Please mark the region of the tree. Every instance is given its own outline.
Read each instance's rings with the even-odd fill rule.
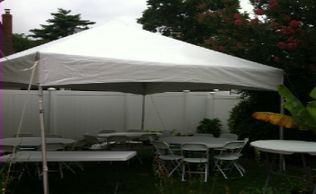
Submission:
[[[89,24],[90,25],[95,24],[95,22],[92,22],[88,20],[81,20],[81,18],[80,14],[70,15],[71,10],[66,10],[59,8],[57,13],[52,13],[50,14],[54,17],[52,19],[48,19],[47,21],[48,25],[41,24],[41,29],[33,29],[29,31],[34,34],[29,35],[31,37],[42,40],[46,42],[47,42],[61,38],[75,33],[76,31],[88,29]]]
[[[234,0],[228,0],[223,3],[221,0],[185,0],[187,1],[179,0],[175,0],[171,1],[167,0],[148,0],[147,2],[148,8],[144,12],[141,18],[137,19],[139,23],[143,24],[143,28],[150,31],[157,32],[157,31],[164,35],[168,36],[191,43],[196,44],[200,44],[204,42],[205,38],[215,33],[214,29],[216,29],[216,25],[212,25],[206,24],[199,22],[198,18],[201,11],[207,7],[209,11],[209,13],[213,13],[225,7],[225,4],[230,4],[236,11],[239,7],[238,1]]]
[[[316,51],[316,22],[315,20],[316,4],[315,0],[308,1],[304,0],[293,1],[287,0],[262,0],[260,1],[253,1],[256,10],[260,11],[266,15],[265,23],[267,24],[268,28],[273,29],[273,35],[276,39],[274,41],[270,41],[275,48],[276,52],[270,54],[276,61],[286,72],[286,84],[304,103],[310,99],[308,95],[309,93],[316,84],[316,59],[315,55]]]
[[[246,14],[242,14],[238,12],[231,14],[211,15],[204,14],[200,22],[212,24],[216,21],[226,21],[217,27],[216,35],[210,36],[205,46],[214,49],[255,61],[272,66],[281,68],[285,70],[285,84],[304,102],[309,101],[308,92],[316,85],[316,60],[315,56],[316,50],[316,36],[314,15],[316,10],[315,0],[310,1],[300,0],[296,1],[284,0],[253,0],[255,17],[251,18]]]
[[[24,34],[23,33],[21,34],[13,34],[13,47],[14,53],[22,51],[36,46],[41,44],[41,42],[34,40],[33,40],[29,38]]]

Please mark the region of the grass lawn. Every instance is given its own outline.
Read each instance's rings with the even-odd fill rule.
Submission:
[[[260,163],[256,162],[252,154],[245,155],[240,162],[247,169],[247,174],[243,177],[236,177],[227,181],[217,172],[211,174],[207,183],[200,182],[199,177],[194,177],[185,182],[181,182],[180,175],[175,174],[172,178],[160,178],[154,173],[152,159],[152,149],[148,146],[147,149],[142,149],[138,151],[143,161],[141,165],[136,158],[128,162],[98,163],[84,163],[84,170],[82,171],[74,166],[76,169],[76,175],[65,169],[64,179],[61,179],[58,172],[49,172],[49,180],[50,194],[98,194],[115,193],[116,188],[118,188],[117,193],[122,194],[214,194],[253,194],[262,193],[261,188],[263,187],[267,174],[266,168]],[[26,174],[19,180],[14,178],[9,185],[7,193],[18,194],[39,194],[43,193],[42,186],[42,180],[37,176],[33,174]],[[295,187],[302,187],[302,179],[291,179],[281,176],[273,176],[267,194],[277,193],[280,194],[290,193],[285,190],[290,190]]]

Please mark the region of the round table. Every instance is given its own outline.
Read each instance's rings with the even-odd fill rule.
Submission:
[[[226,138],[220,138],[201,136],[169,136],[171,137],[167,137],[161,138],[161,139],[169,144],[178,144],[180,145],[188,143],[191,144],[203,144],[207,146],[209,148],[219,148],[223,147],[226,143],[230,142],[233,140]]]
[[[265,152],[280,154],[288,154],[301,153],[305,153],[313,155],[316,155],[316,142],[305,141],[295,140],[258,140],[260,141],[255,141],[250,143],[250,145],[254,147],[258,150]]]
[[[254,147],[258,150],[264,152],[276,154],[284,154],[288,155],[297,153],[302,154],[303,166],[303,167],[307,173],[309,171],[306,165],[305,159],[303,154],[305,154],[316,155],[316,142],[305,141],[295,140],[258,140],[260,141],[255,141],[250,143],[250,145]],[[268,174],[264,188],[264,192],[265,191],[270,181],[270,178],[273,171],[271,163],[268,172]],[[316,186],[315,184],[313,193],[316,193]]]

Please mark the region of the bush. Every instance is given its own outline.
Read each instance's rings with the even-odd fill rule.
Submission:
[[[241,139],[247,137],[251,140],[264,139],[274,139],[279,137],[279,128],[271,124],[256,120],[252,116],[253,112],[278,112],[280,105],[279,106],[280,98],[276,92],[255,92],[249,93],[243,93],[242,100],[239,104],[234,107],[230,115],[228,122],[229,130],[233,133],[237,134]]]
[[[197,128],[197,132],[200,133],[207,133],[212,134],[215,136],[213,137],[218,137],[220,134],[221,133],[222,125],[219,119],[217,118],[212,119],[204,118],[201,122],[200,120],[199,126]]]

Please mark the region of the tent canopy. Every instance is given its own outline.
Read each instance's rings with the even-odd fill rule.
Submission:
[[[98,90],[127,92],[141,94],[146,94],[170,91],[180,91],[184,90],[201,91],[215,89],[245,89],[276,90],[277,86],[283,83],[283,74],[282,70],[207,49],[150,32],[118,22],[109,22],[109,23],[27,50],[1,59],[2,69],[2,78],[3,86],[19,86],[28,84],[31,76],[31,69],[36,61],[38,61],[32,85],[46,87],[63,87],[81,90]]]

